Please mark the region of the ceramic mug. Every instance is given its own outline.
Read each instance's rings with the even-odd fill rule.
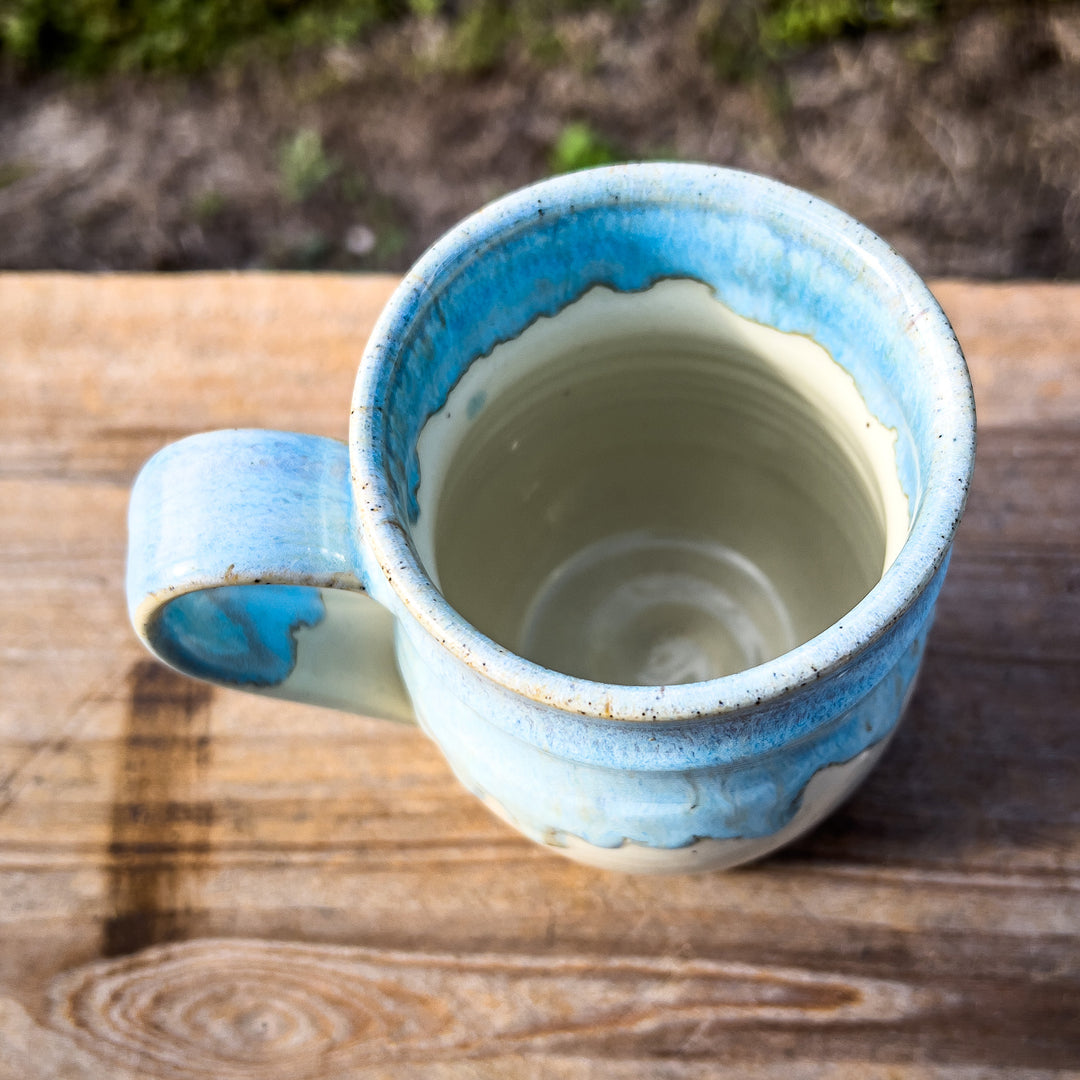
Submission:
[[[501,199],[453,228],[405,277],[376,324],[358,369],[348,445],[312,436],[246,429],[194,436],[163,449],[145,465],[132,490],[127,588],[132,623],[147,646],[176,670],[223,685],[422,724],[467,788],[528,837],[587,864],[636,871],[681,871],[733,865],[762,855],[810,828],[852,791],[882,753],[911,694],[973,467],[974,409],[966,366],[949,325],[924,283],[886,244],[845,214],[807,194],[750,174],[690,164],[639,164],[585,171],[541,183]]]

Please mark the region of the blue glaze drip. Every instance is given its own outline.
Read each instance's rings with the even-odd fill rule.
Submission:
[[[198,678],[245,687],[271,687],[286,681],[297,663],[295,633],[300,627],[316,627],[325,617],[325,608],[318,589],[301,586],[271,585],[243,585],[206,589],[186,594],[168,603],[147,630],[147,637],[154,650],[170,664]]]

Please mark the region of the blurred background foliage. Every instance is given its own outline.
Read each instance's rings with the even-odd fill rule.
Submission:
[[[486,201],[547,175],[630,160],[696,160],[759,172],[822,195],[879,231],[923,273],[991,277],[1080,277],[1080,0],[156,0],[0,0],[0,268],[181,270],[226,267],[402,271],[445,229]]]
[[[0,5],[0,51],[24,71],[64,70],[81,75],[131,71],[197,73],[256,48],[271,51],[361,39],[379,27],[411,16],[446,19],[453,27],[444,58],[447,67],[473,73],[491,66],[511,42],[550,60],[558,60],[559,44],[553,27],[558,15],[595,8],[631,18],[642,0],[322,0],[312,3],[301,0],[4,0]],[[973,5],[946,0],[713,0],[702,5],[699,18],[701,42],[724,74],[749,74],[763,63],[829,39],[879,29],[908,29]]]

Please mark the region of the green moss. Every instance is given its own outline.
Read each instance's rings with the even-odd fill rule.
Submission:
[[[697,12],[697,39],[702,54],[710,60],[720,76],[730,81],[744,81],[766,77],[776,63],[797,52],[823,42],[875,30],[894,31],[914,29],[925,31],[940,24],[946,9],[946,0],[700,0]]]
[[[763,10],[760,22],[760,41],[767,51],[792,50],[853,32],[864,32],[871,29],[905,29],[925,22],[937,15],[940,5],[934,0],[775,0]]]
[[[62,68],[85,75],[120,70],[195,71],[215,65],[236,46],[256,38],[268,43],[308,44],[333,40],[351,40],[378,23],[400,16],[407,10],[404,0],[324,0],[318,3],[304,3],[299,0],[4,0],[0,15],[0,49],[24,68],[35,70]]]

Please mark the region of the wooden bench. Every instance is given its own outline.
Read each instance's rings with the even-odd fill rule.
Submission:
[[[419,730],[195,685],[161,668],[140,649],[127,623],[123,592],[126,493],[140,462],[166,442],[204,428],[259,425],[345,437],[353,373],[372,322],[396,282],[391,278],[208,274],[183,277],[0,275],[0,1078],[38,1078],[609,1077],[613,1078],[1026,1077],[1079,1074],[1080,1027],[1080,286],[934,283],[970,359],[981,422],[977,473],[916,700],[881,765],[850,803],[805,840],[755,867],[700,877],[633,879],[578,867],[519,838],[460,788]]]

